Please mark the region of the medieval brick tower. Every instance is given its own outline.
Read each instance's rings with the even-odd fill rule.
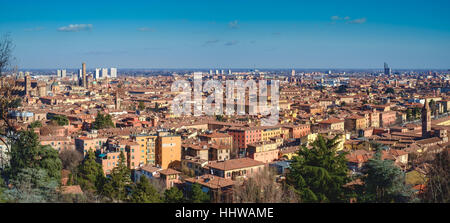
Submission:
[[[422,137],[425,138],[429,138],[431,135],[431,111],[427,100],[425,100],[425,103],[422,109],[421,120],[422,118]]]

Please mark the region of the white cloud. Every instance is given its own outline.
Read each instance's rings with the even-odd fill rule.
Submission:
[[[87,31],[92,30],[93,26],[92,24],[69,24],[71,25],[61,27],[57,29],[58,31],[63,32],[70,32]]]
[[[342,18],[338,16],[333,16],[332,15],[331,20],[335,21],[343,19]]]
[[[342,17],[338,16],[332,16],[331,19],[331,24],[335,24],[339,21],[341,20],[345,20],[347,24],[362,24],[366,22],[368,20],[365,18],[360,18],[351,20],[351,17],[349,16]]]
[[[231,41],[229,41],[224,44],[226,46],[232,46],[238,44],[239,41],[235,40]]]
[[[137,29],[138,31],[145,32],[154,32],[155,30],[151,28],[147,27],[141,27]]]
[[[217,43],[220,41],[216,39],[214,40],[208,40],[204,42],[203,46],[205,46]]]
[[[366,22],[368,20],[365,18],[358,18],[360,19],[356,19],[348,21],[347,23],[352,24],[362,24]]]
[[[228,26],[232,29],[238,29],[239,28],[238,21],[239,20],[236,20],[229,22]]]

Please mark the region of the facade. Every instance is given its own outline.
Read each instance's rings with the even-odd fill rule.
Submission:
[[[395,124],[396,120],[397,120],[396,115],[396,111],[387,111],[385,112],[381,112],[380,115],[380,127],[388,127],[394,124]]]
[[[159,170],[160,178],[164,183],[166,187],[166,189],[170,189],[178,183],[181,183],[179,175],[182,173],[180,172],[170,168],[166,169],[164,169],[160,171]]]
[[[231,157],[231,147],[226,145],[215,144],[211,144],[210,146],[209,144],[208,159],[209,161],[213,161],[220,160],[218,161],[229,160]]]
[[[161,168],[166,169],[171,165],[172,165],[178,161],[179,163],[181,160],[181,136],[171,135],[167,133],[160,132],[157,138],[155,155],[156,155],[155,159],[155,163],[161,167]]]
[[[364,117],[357,115],[352,115],[352,116],[345,118],[345,122],[344,124],[345,130],[350,131],[356,131],[361,129],[365,129],[367,127],[366,123],[366,119]]]
[[[269,163],[279,158],[279,153],[278,144],[275,142],[261,142],[259,143],[249,144],[248,147],[247,152],[247,156],[255,160],[260,161],[264,163]]]
[[[292,125],[284,126],[284,127],[289,129],[289,138],[293,138],[298,139],[307,135],[311,133],[310,125],[306,124],[302,124],[298,125]]]
[[[344,120],[336,119],[334,118],[330,118],[332,119],[325,120],[321,122],[319,122],[319,129],[322,130],[331,130],[340,131],[344,131],[345,128],[343,127],[345,126],[344,123],[345,123]]]
[[[254,160],[250,158],[239,158],[237,159],[233,159],[225,161],[218,162],[214,162],[208,165],[210,170],[213,175],[221,177],[228,179],[236,180],[236,179],[248,177],[260,171],[264,168],[265,164],[262,162]]]
[[[248,144],[257,142],[261,141],[261,137],[262,133],[261,129],[248,127],[233,127],[228,129],[228,134],[230,134],[233,138],[233,149],[237,149],[239,150],[234,150],[232,156],[238,156],[238,155],[242,156],[245,154],[244,152],[247,147]]]
[[[265,127],[261,128],[261,141],[268,141],[272,138],[279,137],[281,134],[281,127]]]
[[[95,151],[101,149],[103,145],[107,142],[107,138],[91,138],[83,136],[84,137],[79,137],[75,139],[75,145],[77,151],[81,152],[85,157],[90,150],[91,150]]]
[[[40,139],[41,145],[48,145],[50,146],[59,152],[63,151],[64,150],[75,150],[75,145],[73,141],[70,137],[60,136],[41,136]]]
[[[154,165],[155,163],[156,142],[157,137],[158,136],[154,135],[139,134],[132,137],[139,145],[139,150],[144,151],[143,153],[146,159],[145,160],[145,164],[149,164]]]

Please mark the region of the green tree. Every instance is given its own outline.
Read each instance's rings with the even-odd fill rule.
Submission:
[[[215,116],[217,121],[225,121],[225,119],[223,115],[217,115]]]
[[[101,188],[102,184],[104,180],[104,174],[102,169],[101,164],[97,163],[95,154],[92,150],[90,151],[89,151],[86,157],[78,168],[76,180],[83,190],[95,191]]]
[[[290,172],[287,176],[287,183],[293,186],[302,201],[307,202],[344,202],[348,197],[348,192],[343,186],[350,180],[347,174],[348,172],[347,161],[344,153],[337,154],[336,148],[338,143],[338,136],[332,139],[327,139],[319,135],[316,141],[311,144],[312,148],[309,149],[304,146],[298,151],[298,156],[293,157],[293,161],[290,166]]]
[[[130,197],[130,201],[134,203],[158,203],[162,202],[162,199],[160,195],[157,190],[156,190],[152,184],[150,184],[149,179],[145,176],[141,176],[139,181],[134,187],[131,193]]]
[[[34,128],[38,128],[42,127],[42,123],[39,121],[35,121],[33,122],[29,125],[30,126],[28,127],[33,129]]]
[[[363,202],[380,203],[403,202],[407,202],[411,200],[412,190],[405,185],[405,175],[400,168],[396,167],[393,161],[389,160],[381,160],[382,152],[378,145],[377,151],[374,156],[374,158],[369,160],[364,166],[362,171],[363,175],[361,179],[364,183],[362,194],[359,195],[359,201]]]
[[[56,124],[60,126],[64,126],[69,124],[69,121],[67,117],[62,115],[56,115],[52,117],[51,120],[53,120]]]
[[[184,201],[183,192],[176,187],[172,187],[164,192],[164,201],[167,203],[181,203]]]
[[[27,168],[39,168],[44,169],[49,176],[50,177],[59,182],[61,178],[61,172],[62,166],[61,161],[58,156],[58,152],[50,146],[41,146],[37,134],[33,132],[29,131],[22,131],[17,133],[17,135],[14,139],[11,147],[10,158],[10,165],[8,169],[9,175],[13,179],[22,169]]]
[[[407,119],[409,121],[413,120],[413,118],[412,109],[408,108],[406,111]]]
[[[128,196],[128,189],[131,183],[131,175],[130,171],[125,163],[125,157],[123,152],[121,151],[119,158],[118,165],[113,168],[112,172],[105,182],[103,194],[114,201],[125,201]]]
[[[0,175],[0,203],[3,203],[7,201],[4,199],[3,192],[6,190],[4,181],[2,177]]]
[[[138,105],[139,110],[142,111],[145,109],[145,105],[143,101],[140,101]]]
[[[437,113],[438,108],[436,102],[436,100],[435,102],[432,98],[429,103],[429,106],[431,110],[431,114],[436,115]]]
[[[344,93],[348,92],[347,89],[348,87],[345,85],[340,85],[336,91],[334,92],[339,93]]]
[[[421,115],[421,109],[417,107],[415,107],[412,112],[412,115],[414,118],[415,119],[419,118]]]
[[[59,182],[49,176],[45,169],[37,168],[25,168],[20,170],[14,178],[10,182],[13,187],[5,191],[3,195],[4,199],[8,202],[32,203],[55,202],[58,196],[57,189],[59,185]]]
[[[105,115],[99,112],[97,115],[95,120],[93,124],[93,129],[97,129],[112,128],[114,127],[114,124],[112,120],[112,117],[108,114]]]
[[[190,195],[190,202],[193,203],[205,203],[210,202],[210,198],[209,194],[205,192],[201,189],[201,185],[197,183],[194,183],[191,188]]]
[[[395,92],[393,88],[387,88],[385,92],[385,94],[395,94]]]

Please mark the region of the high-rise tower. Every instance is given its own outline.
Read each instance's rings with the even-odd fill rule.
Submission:
[[[390,69],[387,63],[384,63],[384,74],[387,75],[391,75],[391,67]]]
[[[431,112],[428,101],[426,100],[425,99],[425,103],[422,109],[421,120],[422,118],[422,137],[425,138],[429,138],[431,134]]]
[[[87,88],[87,84],[86,71],[86,65],[84,61],[82,64],[82,86],[85,88]]]

